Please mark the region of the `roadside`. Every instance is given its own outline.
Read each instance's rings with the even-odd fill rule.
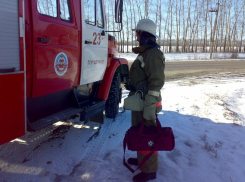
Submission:
[[[241,74],[245,74],[245,53],[240,53],[235,56],[230,53],[218,53],[214,55],[214,59],[209,59],[210,53],[172,53],[170,54],[164,54],[166,59],[165,65],[165,73],[166,81],[168,81],[190,77],[197,76],[201,76],[209,74],[228,73]],[[120,53],[119,57],[127,59],[129,63],[130,68],[137,55],[138,54],[131,53]]]
[[[245,73],[245,64],[244,60],[239,60],[235,59],[233,60],[229,60],[219,61],[213,60],[215,61],[204,61],[200,60],[192,61],[170,62],[166,62],[166,66],[165,71],[166,81],[181,79],[188,77],[197,76],[201,76],[209,74],[228,73],[239,75],[244,75]]]
[[[166,82],[176,80],[185,79],[189,77],[198,77],[207,75],[212,74],[217,75],[221,73],[225,74],[230,75],[230,74],[241,75],[245,76],[245,69],[210,69],[208,70],[180,70],[170,71],[166,70],[165,73],[165,78]]]
[[[238,75],[245,75],[245,60],[241,60],[235,59],[231,60],[226,59],[222,60],[215,60],[211,62],[210,60],[204,61],[200,60],[182,61],[170,62],[166,62],[165,71],[165,80],[168,81],[176,80],[195,76],[202,76],[210,74],[229,73],[235,74]],[[133,62],[129,62],[129,66],[130,68]]]

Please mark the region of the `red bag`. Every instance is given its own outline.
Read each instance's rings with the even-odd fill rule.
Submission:
[[[158,117],[156,117],[156,121],[157,127],[153,126],[147,127],[144,125],[146,120],[144,118],[143,120],[140,126],[141,127],[135,126],[133,126],[129,128],[125,135],[123,144],[124,146],[124,157],[123,164],[132,172],[134,172],[144,164],[150,157],[154,152],[155,151],[170,151],[174,149],[175,145],[175,138],[171,127],[161,127]],[[134,170],[126,163],[125,158],[125,151],[127,145],[128,149],[128,150],[135,151],[151,151],[141,162],[136,170]]]

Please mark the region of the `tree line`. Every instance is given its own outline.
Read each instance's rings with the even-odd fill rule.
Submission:
[[[135,34],[131,29],[136,27],[138,21],[144,18],[148,18],[154,21],[157,26],[157,34],[162,38],[157,40],[157,41],[161,48],[165,53],[178,52],[210,52],[210,44],[212,41],[213,47],[213,52],[245,52],[244,30],[245,12],[245,0],[124,0],[123,23],[123,27],[121,33],[111,33],[117,38],[119,45],[119,50],[122,52],[130,52],[132,48],[137,45]],[[114,23],[114,6],[112,6],[115,0],[108,0],[105,2],[106,8],[107,30],[113,30],[120,29],[119,25]],[[216,26],[213,25],[217,22]],[[217,15],[217,21],[215,20]]]

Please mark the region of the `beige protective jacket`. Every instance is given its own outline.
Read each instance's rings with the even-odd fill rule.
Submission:
[[[164,72],[165,66],[165,58],[162,52],[157,48],[153,48],[145,46],[139,46],[141,47],[137,47],[133,48],[133,52],[139,54],[135,61],[133,63],[130,69],[130,84],[133,85],[140,86],[144,85],[148,89],[144,90],[144,106],[143,117],[148,120],[155,120],[155,113],[159,113],[162,108],[161,106],[156,108],[156,104],[160,102],[161,100],[161,95],[160,91],[164,84],[165,78]],[[134,93],[134,92],[130,92],[129,95],[135,94]]]

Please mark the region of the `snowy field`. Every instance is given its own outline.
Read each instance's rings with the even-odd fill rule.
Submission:
[[[230,73],[187,78],[177,81],[166,82],[161,92],[163,109],[159,114],[159,118],[161,122],[162,126],[172,127],[175,135],[176,145],[175,149],[170,152],[159,151],[159,169],[157,173],[157,179],[151,182],[244,182],[245,176],[245,75],[235,75]],[[35,133],[29,133],[25,136],[8,143],[4,145],[0,146],[0,182],[47,182],[128,182],[132,181],[133,174],[122,164],[123,156],[123,138],[126,131],[130,126],[130,119],[131,115],[130,111],[123,111],[122,107],[123,101],[120,106],[120,112],[116,119],[109,119],[105,118],[104,124],[100,124],[91,122],[80,122],[78,117],[68,120],[68,124],[60,122]],[[126,157],[136,157],[136,152],[126,151]],[[123,98],[127,97],[128,92],[123,89]]]
[[[210,60],[210,53],[170,53],[165,53],[166,62],[186,61],[194,61],[192,60],[198,61],[196,60],[205,61],[212,61],[216,60],[223,61],[226,59],[231,59],[232,57],[232,53],[213,53],[213,58],[214,59]],[[131,53],[120,53],[119,55],[120,57],[125,58],[130,62],[134,61],[137,56],[137,54]],[[238,53],[237,55],[237,59],[245,59],[245,53]]]

